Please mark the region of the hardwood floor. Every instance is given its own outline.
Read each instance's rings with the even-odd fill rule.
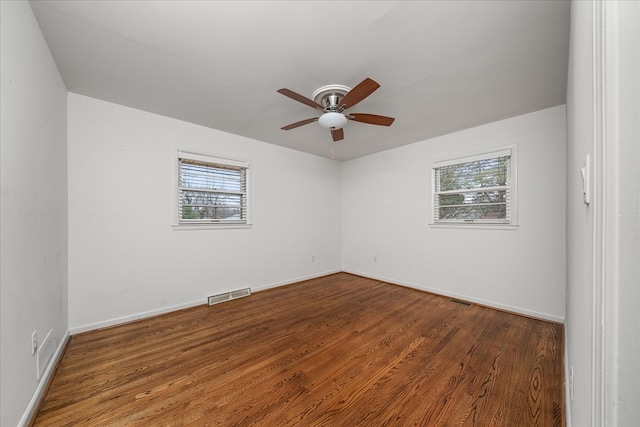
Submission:
[[[249,297],[213,306],[204,305],[132,323],[73,336],[54,377],[34,424],[38,426],[490,426],[564,426],[562,326],[482,307],[462,305],[442,297],[344,273],[338,274],[256,293]]]

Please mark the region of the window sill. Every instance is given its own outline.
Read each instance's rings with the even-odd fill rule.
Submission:
[[[252,224],[172,224],[171,226],[174,231],[179,231],[202,230],[212,230],[235,229],[248,229],[252,228]]]
[[[443,228],[466,229],[471,229],[494,230],[504,230],[513,231],[518,229],[520,225],[514,224],[504,224],[496,223],[492,224],[488,223],[428,223],[429,227],[434,228]]]

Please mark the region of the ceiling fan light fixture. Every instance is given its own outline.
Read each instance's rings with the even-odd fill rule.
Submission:
[[[320,117],[318,121],[321,126],[325,128],[334,129],[339,129],[343,127],[347,123],[347,119],[344,114],[335,112],[326,112]]]

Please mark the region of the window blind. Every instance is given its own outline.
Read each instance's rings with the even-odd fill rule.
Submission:
[[[179,182],[178,187],[179,209],[179,222],[184,223],[246,223],[248,214],[247,190],[247,175],[248,167],[240,164],[233,164],[223,163],[214,158],[208,161],[201,156],[188,156],[184,155],[178,157],[179,167]]]
[[[481,157],[476,156],[471,160],[461,159],[456,163],[450,161],[434,167],[434,222],[460,222],[509,223],[511,210],[511,154],[500,152]]]

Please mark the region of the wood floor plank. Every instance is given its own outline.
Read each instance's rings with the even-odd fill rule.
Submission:
[[[36,426],[365,426],[564,426],[564,407],[562,361],[563,337],[560,325],[474,305],[461,305],[439,296],[343,273],[259,292],[242,299],[213,306],[200,306],[72,337],[34,422]]]

